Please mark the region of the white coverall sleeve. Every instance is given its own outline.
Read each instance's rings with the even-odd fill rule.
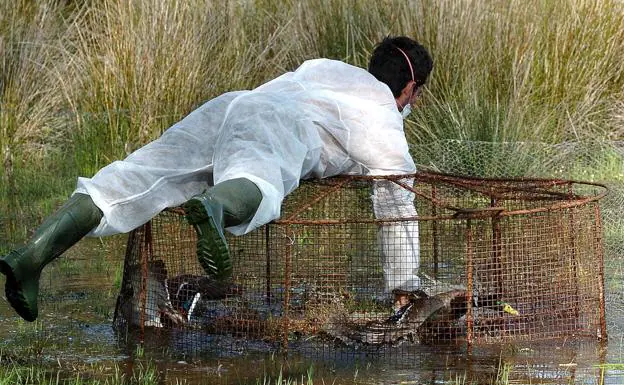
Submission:
[[[385,291],[388,293],[395,289],[399,289],[411,291],[417,289],[421,283],[418,276],[419,262],[419,233],[418,220],[380,224],[378,231],[378,242],[381,254],[385,281]],[[417,213],[414,203],[414,193],[388,180],[374,182],[372,198],[374,211],[376,219],[416,217]],[[411,186],[413,182],[413,178],[407,178],[402,181]]]
[[[410,291],[417,289],[420,285],[418,274],[420,260],[419,255],[419,230],[418,221],[383,222],[379,227],[377,235],[385,281],[385,291],[388,293],[395,289],[400,289]],[[383,125],[374,125],[381,128],[374,130],[365,130],[365,136],[353,148],[357,149],[355,160],[365,165],[371,175],[387,175],[410,174],[415,172],[416,168],[410,154],[406,139],[403,131],[403,120],[395,107],[391,116],[386,117]],[[372,199],[374,212],[376,219],[416,217],[415,196],[412,192],[387,179],[374,182]],[[401,181],[409,186],[413,186],[414,179],[407,177]]]

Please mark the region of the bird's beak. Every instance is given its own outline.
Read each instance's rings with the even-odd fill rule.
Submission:
[[[514,315],[519,315],[519,312],[515,309],[509,304],[508,303],[504,303],[503,306],[503,311],[507,313],[516,316]]]

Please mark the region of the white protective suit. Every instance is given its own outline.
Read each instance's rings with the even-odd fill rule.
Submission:
[[[134,152],[122,161],[116,161],[103,168],[91,178],[79,178],[75,192],[89,194],[104,215],[99,226],[91,232],[90,236],[103,236],[130,231],[146,222],[165,208],[180,205],[214,184],[236,178],[246,178],[254,182],[262,193],[263,199],[255,215],[249,222],[227,229],[235,235],[244,234],[279,217],[282,199],[298,186],[300,179],[329,177],[341,174],[376,175],[412,173],[416,170],[404,135],[402,118],[389,87],[363,69],[328,59],[305,61],[296,71],[287,73],[252,90],[226,93],[207,102],[165,131],[161,137]],[[380,236],[388,285],[385,289],[413,286],[419,262],[417,225],[383,226]],[[373,197],[375,213],[378,217],[416,214],[411,193],[399,190],[386,183],[377,183]],[[390,199],[394,201],[394,209],[383,211]]]

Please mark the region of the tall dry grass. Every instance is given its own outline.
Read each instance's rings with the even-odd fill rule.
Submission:
[[[59,74],[58,67],[61,48],[56,43],[63,32],[61,16],[53,1],[38,3],[25,0],[0,2],[0,151],[2,166],[2,190],[8,189],[10,197],[16,193],[14,174],[16,168],[39,160],[45,155],[60,151],[66,142],[67,130],[62,113],[63,98],[58,91]]]
[[[622,98],[624,61],[624,3],[616,0],[589,0],[546,2],[537,0],[519,1],[420,1],[415,12],[425,21],[418,33],[431,49],[436,59],[435,71],[425,109],[418,110],[410,133],[413,140],[419,142],[443,139],[458,139],[488,141],[535,141],[556,142],[565,140],[612,137],[611,133],[622,130],[612,120],[613,109]]]
[[[77,121],[74,140],[77,144],[77,158],[85,173],[92,173],[104,164],[122,156],[159,135],[165,128],[186,113],[195,105],[210,94],[215,94],[227,87],[212,79],[222,80],[207,64],[210,58],[220,56],[218,45],[228,38],[225,23],[218,21],[216,16],[222,12],[219,6],[203,0],[186,2],[168,1],[135,1],[131,2],[107,0],[95,3],[84,11],[71,27],[70,32],[73,39],[69,42],[68,59],[76,76],[71,92],[72,109]]]
[[[57,151],[70,159],[70,173],[89,176],[114,159],[118,159],[161,134],[168,127],[207,99],[229,90],[252,88],[314,57],[331,57],[364,67],[374,44],[386,35],[406,34],[415,37],[431,50],[436,65],[421,105],[414,113],[406,129],[409,140],[416,145],[444,140],[508,142],[622,139],[622,97],[624,82],[624,6],[620,0],[566,0],[557,2],[508,0],[422,0],[418,1],[308,0],[190,1],[112,0],[77,2],[5,0],[0,5],[0,43],[2,72],[0,145],[5,170],[15,170],[15,160],[34,160],[28,166],[38,168],[46,154]],[[17,179],[4,171],[4,182]]]
[[[0,252],[7,250],[11,241],[27,233],[28,227],[18,219],[18,215],[38,219],[56,205],[52,197],[67,190],[67,178],[62,177],[66,165],[58,161],[69,148],[72,127],[65,108],[66,100],[59,85],[68,77],[63,59],[64,47],[59,44],[66,30],[63,10],[57,1],[47,0],[36,2],[25,0],[0,0]]]

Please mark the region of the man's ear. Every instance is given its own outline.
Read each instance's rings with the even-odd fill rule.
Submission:
[[[408,98],[408,99],[411,98],[412,95],[416,86],[416,83],[412,80],[410,80],[402,90],[401,93],[402,96]]]
[[[407,104],[408,104],[413,92],[416,85],[415,81],[410,80],[402,90],[400,95],[396,98],[395,97],[398,107],[399,105],[399,109],[401,109]]]

